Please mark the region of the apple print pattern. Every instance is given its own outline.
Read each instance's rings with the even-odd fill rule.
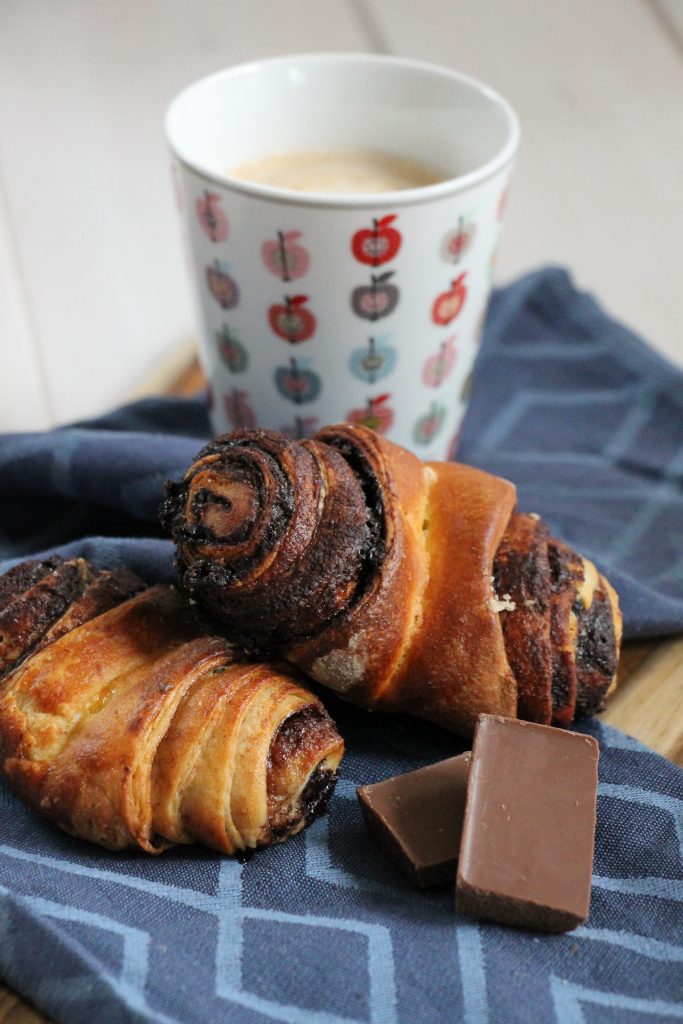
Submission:
[[[422,445],[428,445],[438,433],[442,427],[444,423],[447,411],[444,405],[437,403],[432,403],[429,412],[419,418],[414,426],[413,437],[416,443]]]
[[[378,380],[389,375],[395,367],[397,356],[396,349],[386,344],[389,334],[380,338],[370,337],[367,346],[355,350],[352,354],[350,360],[350,368],[352,373],[356,378],[373,384]]]
[[[467,294],[467,288],[465,284],[467,272],[463,272],[456,279],[452,281],[449,289],[439,294],[434,301],[432,308],[432,321],[439,326],[444,326],[452,322],[461,311]]]
[[[475,224],[471,217],[460,216],[456,229],[447,233],[442,244],[442,256],[448,262],[458,264],[472,246],[476,230]]]
[[[310,263],[309,253],[298,241],[301,237],[301,231],[291,231],[284,233],[278,230],[276,239],[269,239],[263,243],[261,251],[263,262],[269,271],[286,282],[302,277],[307,273]]]
[[[360,317],[372,321],[385,317],[392,313],[399,301],[399,290],[389,279],[394,276],[394,271],[389,271],[379,275],[371,275],[371,284],[356,287],[352,292],[351,301],[353,311]]]
[[[233,388],[231,392],[224,394],[223,399],[225,411],[228,418],[234,429],[243,428],[254,428],[257,424],[256,416],[248,401],[248,393],[243,390]]]
[[[225,325],[215,335],[219,352],[224,363],[232,374],[246,371],[249,361],[247,351],[239,341],[235,331]]]
[[[309,368],[309,361],[291,358],[288,367],[278,367],[275,372],[275,382],[277,390],[282,396],[298,405],[315,400],[320,394],[322,387],[322,381],[318,374]]]
[[[394,410],[386,403],[391,399],[391,394],[378,394],[376,398],[369,398],[365,409],[352,409],[346,418],[349,423],[353,423],[355,426],[368,427],[380,434],[384,434],[390,429],[394,419]]]
[[[391,214],[379,219],[373,217],[371,229],[365,228],[359,230],[352,236],[351,247],[353,255],[359,262],[375,267],[390,261],[398,254],[402,241],[401,233],[395,228],[391,226],[397,219],[397,214]]]
[[[457,352],[455,347],[456,335],[452,335],[442,342],[438,352],[428,358],[424,365],[422,378],[424,383],[431,387],[439,387],[451,374],[455,365]]]
[[[319,418],[315,416],[306,416],[308,417],[296,416],[293,424],[286,424],[280,427],[280,432],[295,440],[300,440],[312,436],[317,432],[319,423]]]
[[[312,312],[306,308],[306,304],[309,300],[307,295],[284,296],[284,304],[273,304],[268,311],[268,320],[271,328],[277,336],[292,344],[297,344],[308,340],[313,336],[316,326],[316,319]]]
[[[352,409],[347,416],[347,421],[355,425],[362,425],[381,434],[385,433],[392,427],[395,417],[394,410],[387,404],[391,398],[391,394],[382,394],[372,398],[368,398],[365,408]]]
[[[211,294],[222,309],[226,310],[234,308],[239,304],[239,288],[235,280],[228,272],[229,264],[216,260],[206,268],[206,279]]]
[[[200,225],[203,231],[212,242],[221,242],[227,239],[229,231],[229,224],[226,216],[221,207],[221,195],[206,190],[203,196],[196,200],[196,207]]]

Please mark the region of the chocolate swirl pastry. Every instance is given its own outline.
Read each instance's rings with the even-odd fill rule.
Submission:
[[[224,639],[209,635],[173,586],[147,587],[128,570],[98,573],[83,559],[23,563],[0,579],[0,768],[13,787],[30,805],[70,833],[113,849],[136,847],[155,854],[174,843],[200,842],[231,855],[277,842],[297,832],[322,811],[333,790],[344,746],[321,702],[288,670],[246,660]]]
[[[410,712],[470,736],[479,713],[485,712],[561,725],[597,709],[615,680],[622,624],[615,592],[590,562],[552,538],[539,518],[515,512],[516,490],[510,482],[464,465],[420,462],[413,454],[362,427],[339,425],[324,429],[314,439],[296,442],[269,431],[243,430],[220,437],[203,449],[181,482],[169,484],[161,520],[176,543],[176,572],[181,587],[217,620],[228,637],[253,650],[282,657],[349,700],[368,707]]]

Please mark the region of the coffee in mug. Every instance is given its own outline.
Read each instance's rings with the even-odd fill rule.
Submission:
[[[445,180],[448,175],[415,159],[385,152],[344,149],[294,151],[269,155],[228,170],[232,177],[273,187],[302,192],[349,194],[381,193],[424,187]]]
[[[166,120],[184,236],[197,297],[201,355],[210,387],[212,424],[216,434],[254,425],[274,429],[298,438],[314,434],[326,424],[344,421],[364,425],[432,460],[452,454],[469,394],[469,380],[485,316],[506,191],[518,142],[518,121],[507,103],[490,88],[462,74],[409,59],[357,54],[313,54],[265,60],[220,72],[189,87],[172,104]],[[356,192],[352,179],[362,179]]]

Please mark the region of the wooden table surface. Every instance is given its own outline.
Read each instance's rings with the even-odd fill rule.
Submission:
[[[657,641],[629,642],[624,645],[619,668],[619,685],[600,716],[601,720],[633,736],[654,750],[683,767],[683,638],[679,637]],[[0,1024],[47,1024],[47,1019],[8,989],[0,986]],[[194,364],[178,376],[169,391],[176,394],[190,394],[202,384],[200,369]]]

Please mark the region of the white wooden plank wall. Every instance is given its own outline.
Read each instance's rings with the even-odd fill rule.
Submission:
[[[191,307],[181,259],[161,124],[166,104],[183,85],[221,67],[265,55],[310,50],[377,50],[437,61],[483,78],[508,96],[521,114],[524,135],[498,271],[502,280],[549,261],[563,263],[615,313],[671,357],[683,363],[681,239],[683,235],[683,3],[679,0],[432,0],[191,0],[2,0],[0,16],[0,429],[34,429],[95,413],[161,381],[192,337]]]

